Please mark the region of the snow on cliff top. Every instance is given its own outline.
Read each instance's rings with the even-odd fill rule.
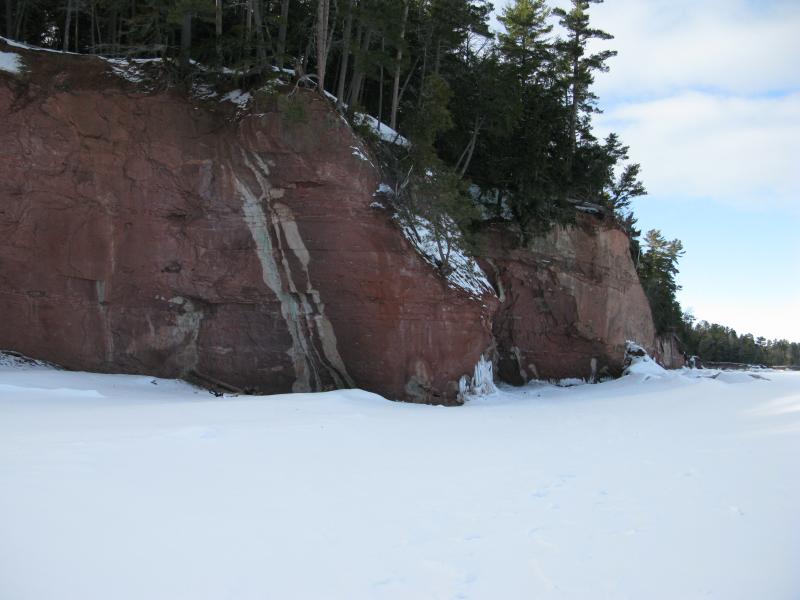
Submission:
[[[264,397],[214,397],[185,383],[142,376],[99,375],[34,367],[0,368],[0,595],[4,598],[127,600],[306,598],[346,599],[471,598],[480,599],[701,598],[791,600],[799,595],[800,478],[796,476],[800,447],[800,373],[774,373],[742,385],[675,372],[643,382],[632,376],[601,384],[563,388],[539,383],[500,391],[457,408],[400,404],[357,390]]]
[[[161,58],[118,58],[93,55],[109,64],[113,73],[132,83],[139,84],[147,82],[147,75],[140,67],[147,63],[161,62]],[[405,147],[410,146],[410,142],[396,131],[376,118],[366,113],[355,113],[354,120],[358,123],[367,125],[382,141]],[[21,59],[17,53],[0,52],[0,70],[17,73],[21,67]],[[240,90],[235,90],[224,95],[220,100],[234,103],[241,109],[245,108],[251,97],[250,93]],[[5,41],[9,46],[34,51],[81,55],[73,52],[64,52],[60,50],[29,45],[0,36],[0,40]],[[292,69],[272,67],[272,70],[280,75],[294,77],[296,72]],[[223,67],[221,72],[230,75],[238,74],[237,70]],[[198,97],[209,98],[215,95],[199,89]],[[337,103],[337,97],[325,91],[325,96]],[[208,70],[197,62],[191,61],[203,70]]]
[[[241,109],[246,107],[252,98],[252,95],[248,92],[239,89],[235,89],[223,95],[220,100],[229,102],[235,104]]]
[[[410,147],[410,142],[388,125],[380,121],[376,118],[366,113],[356,113],[353,118],[357,124],[366,124],[382,141],[393,144],[405,147]]]
[[[392,128],[375,117],[366,113],[356,112],[353,116],[354,122],[358,125],[366,125],[381,141],[405,147],[410,147],[410,141]],[[324,95],[335,104],[338,104],[338,97],[325,90]],[[344,104],[346,109],[348,104]]]
[[[0,41],[4,42],[9,46],[21,49],[33,51],[63,54],[70,54],[77,55],[77,53],[67,51],[67,52],[60,50],[31,45],[16,41],[12,39],[0,36]]]

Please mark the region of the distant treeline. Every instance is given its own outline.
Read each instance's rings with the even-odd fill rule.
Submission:
[[[800,343],[792,343],[784,339],[769,340],[763,337],[755,337],[749,333],[740,335],[732,328],[704,321],[697,322],[691,314],[684,313],[677,299],[677,293],[681,288],[676,282],[679,259],[685,254],[680,240],[666,240],[659,230],[647,231],[642,249],[635,261],[642,285],[650,303],[657,331],[661,334],[676,333],[683,344],[686,354],[699,356],[703,361],[760,364],[771,366],[800,365]]]
[[[740,335],[731,328],[702,321],[695,323],[693,317],[687,314],[684,318],[684,325],[681,336],[686,346],[687,354],[700,356],[704,361],[717,362],[728,362],[777,366],[800,365],[800,343],[793,343],[784,339],[769,340],[763,337],[755,337],[749,333]]]

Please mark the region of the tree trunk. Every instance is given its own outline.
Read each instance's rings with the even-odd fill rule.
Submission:
[[[483,121],[483,117],[476,117],[472,135],[467,147],[467,151],[463,166],[461,168],[459,174],[460,178],[464,178],[472,159],[480,130],[482,127]]]
[[[215,26],[216,52],[218,61],[222,62],[222,54],[221,39],[223,31],[223,6],[222,4],[223,0],[215,0]]]
[[[431,27],[429,26],[426,33],[423,48],[422,69],[419,88],[420,92],[418,95],[418,107],[422,108],[423,95],[422,91],[424,89],[428,66],[428,55],[433,33]]]
[[[13,34],[13,0],[6,0],[5,5],[6,27],[6,37],[11,39]]]
[[[405,92],[416,69],[419,63],[420,57],[418,56],[415,60],[405,79],[403,84],[400,89],[398,100],[398,106],[402,102]]]
[[[300,71],[297,75],[300,76],[305,75],[308,71],[308,61],[310,56],[315,35],[311,33],[308,37],[305,49],[301,61],[298,61],[301,66]]]
[[[190,66],[190,61],[192,30],[192,22],[193,14],[190,12],[185,12],[182,17],[181,40],[181,57],[182,65],[185,70],[188,70]]]
[[[323,95],[325,90],[324,86],[327,58],[327,54],[329,6],[329,0],[318,0],[317,14],[316,33],[317,65],[318,91]]]
[[[257,63],[259,67],[264,67],[266,63],[266,56],[265,43],[263,31],[263,22],[261,8],[261,0],[252,0],[253,14],[254,26],[255,24],[257,51]]]
[[[91,49],[91,53],[96,53],[96,47],[95,26],[96,22],[95,17],[95,5],[94,0],[92,0],[91,4],[90,13],[90,19]]]
[[[570,155],[569,164],[571,177],[571,169],[574,155],[576,151],[577,133],[577,122],[579,102],[579,59],[576,51],[573,58],[572,91],[572,97],[570,117],[570,132],[571,136],[570,143]],[[576,31],[574,41],[576,49],[579,47],[580,41],[579,35]]]
[[[357,104],[362,91],[364,76],[364,59],[368,52],[371,44],[371,40],[373,33],[372,29],[367,29],[364,35],[363,41],[355,61],[353,79],[351,86],[349,98],[349,102],[351,110]]]
[[[353,91],[353,86],[356,79],[356,74],[361,63],[360,50],[364,37],[364,30],[363,25],[359,22],[356,33],[355,40],[355,50],[353,58],[353,67],[349,86],[347,92],[347,104],[350,103]]]
[[[109,43],[111,46],[113,52],[116,52],[116,48],[115,44],[116,40],[116,21],[117,15],[116,10],[112,9],[107,24],[107,28]]]
[[[244,13],[242,55],[243,59],[242,66],[242,73],[248,73],[251,67],[252,53],[252,0],[246,0],[242,5],[244,9]]]
[[[410,0],[405,0],[403,17],[401,25],[400,40],[397,50],[396,61],[393,85],[391,113],[390,120],[390,127],[395,130],[397,126],[397,115],[399,104],[400,77],[401,71],[403,52],[403,46],[409,9]]]
[[[383,55],[385,51],[385,38],[383,35],[381,38],[381,50],[382,58],[380,67],[379,72],[379,91],[378,112],[377,116],[379,122],[383,122],[383,98],[384,78],[384,74]]]
[[[278,36],[277,59],[277,66],[280,68],[284,68],[286,62],[285,58],[289,8],[289,0],[282,0]]]
[[[72,17],[72,12],[73,0],[68,0],[66,11],[65,22],[63,36],[63,51],[66,52],[69,50],[70,34],[71,21]]]
[[[20,3],[22,4],[17,4],[17,9],[15,17],[14,30],[14,38],[20,39],[20,30],[22,15],[25,9],[25,4],[24,0]]]
[[[337,108],[342,109],[344,105],[344,101],[345,87],[350,51],[352,28],[353,0],[348,0],[347,12],[345,20],[342,43],[342,59],[340,63],[339,79],[337,93]]]
[[[338,0],[333,0],[333,9],[330,8],[330,0],[327,0],[329,4],[329,12],[327,21],[328,29],[328,33],[326,45],[326,65],[332,47],[336,28],[336,23],[338,4]]]

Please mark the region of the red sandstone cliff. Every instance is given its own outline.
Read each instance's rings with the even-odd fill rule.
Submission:
[[[477,297],[448,285],[412,248],[386,211],[370,207],[379,176],[356,136],[326,101],[310,93],[297,92],[291,112],[272,96],[243,113],[232,103],[186,99],[184,94],[129,84],[100,59],[12,49],[0,42],[0,49],[21,53],[28,72],[0,77],[0,346],[77,369],[154,374],[267,393],[359,386],[398,400],[456,403],[458,378],[470,372],[482,353],[496,344],[500,377],[515,384],[531,378],[587,377],[621,371],[625,339],[633,339],[666,357],[675,347],[656,341],[650,311],[630,259],[625,234],[603,222],[581,217],[577,227],[557,229],[524,251],[507,245],[501,232],[489,230],[483,264],[501,294]]]
[[[293,116],[279,109],[276,98],[264,100],[252,114],[235,117],[235,104],[186,100],[180,93],[146,92],[113,74],[101,59],[21,50],[0,46],[21,54],[28,70],[22,77],[0,72],[0,346],[77,369],[180,376],[268,393],[358,386],[400,400],[448,403],[456,401],[458,379],[469,372],[491,341],[490,317],[497,301],[490,295],[477,299],[449,286],[413,250],[386,213],[370,207],[379,178],[347,124],[320,97],[299,91]]]
[[[641,286],[630,255],[628,237],[613,223],[579,213],[575,226],[556,227],[548,234],[534,240],[530,248],[517,248],[500,227],[490,227],[483,235],[483,266],[499,293],[501,305],[494,317],[493,326],[498,358],[498,375],[505,381],[520,384],[532,378],[555,379],[576,377],[591,378],[622,373],[626,340],[637,341],[670,367],[679,367],[683,360],[670,341],[657,339],[649,304]]]

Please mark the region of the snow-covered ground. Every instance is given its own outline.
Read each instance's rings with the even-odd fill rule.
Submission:
[[[635,373],[614,382],[565,388],[542,384],[499,392],[456,409],[393,403],[363,391],[220,399],[182,383],[145,377],[97,375],[7,364],[0,367],[0,596],[3,600],[400,599],[743,599],[796,600],[800,595],[800,373],[759,372],[760,380],[743,373],[682,373]]]

